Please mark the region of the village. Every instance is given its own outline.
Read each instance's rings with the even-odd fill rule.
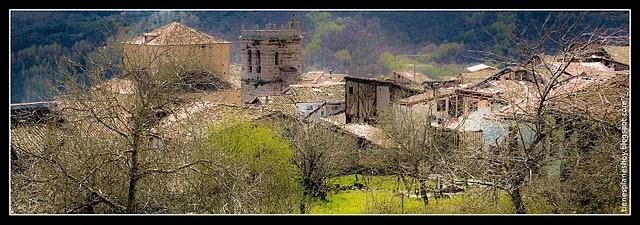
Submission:
[[[180,67],[196,82],[185,81],[179,93],[190,101],[169,104],[171,109],[154,111],[154,120],[143,125],[153,132],[141,134],[150,149],[161,149],[174,143],[186,143],[211,131],[212,124],[219,124],[240,118],[257,123],[314,124],[325,126],[339,136],[352,139],[363,149],[411,149],[413,141],[431,145],[446,141],[446,149],[468,152],[484,152],[510,144],[515,140],[527,150],[539,142],[544,142],[542,151],[554,151],[579,125],[563,126],[541,137],[536,120],[542,111],[557,124],[567,118],[579,117],[581,121],[596,121],[611,125],[613,131],[621,119],[619,112],[625,107],[619,100],[628,97],[630,73],[630,46],[607,43],[576,43],[568,48],[572,55],[536,55],[521,64],[493,64],[483,60],[466,68],[465,72],[435,79],[414,70],[399,70],[386,74],[367,76],[339,71],[310,71],[304,68],[302,45],[303,33],[297,20],[291,19],[285,24],[271,24],[261,27],[249,25],[241,27],[241,35],[235,40],[224,40],[174,21],[124,42],[122,61],[124,72],[148,64],[146,71],[169,71],[168,64],[179,61],[187,66]],[[44,151],[51,146],[46,123],[75,123],[74,113],[81,114],[86,107],[96,108],[86,113],[100,114],[100,110],[115,110],[110,106],[92,106],[65,99],[51,101],[11,104],[11,165],[26,171],[25,152]],[[440,194],[451,195],[462,191],[471,183],[481,186],[498,186],[499,181],[460,173],[453,176],[444,169],[424,175],[426,180],[433,180]],[[142,78],[132,73],[117,74],[92,88],[98,92],[109,91],[107,95],[125,99],[139,94],[145,79],[155,79],[153,73]],[[84,138],[95,138],[108,145],[119,146],[106,134],[134,129],[123,123],[109,119],[76,127]],[[420,185],[414,192],[400,191],[402,198],[418,198],[439,196]],[[230,57],[232,43],[239,44],[239,64],[232,64]],[[354,166],[365,158],[355,158],[350,174],[365,174],[366,167]],[[427,155],[441,166],[450,166],[442,156]],[[536,169],[526,168],[522,179],[531,180]],[[186,183],[170,184],[178,193]],[[372,162],[383,157],[374,155],[366,159]],[[432,136],[415,134],[434,132]],[[171,157],[158,152],[160,158]],[[61,109],[78,108],[69,112]]]

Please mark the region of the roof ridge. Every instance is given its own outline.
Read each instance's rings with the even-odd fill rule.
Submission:
[[[224,43],[228,43],[228,41],[216,36],[201,31],[176,21],[174,21],[150,31],[143,33],[132,40],[131,43],[135,44],[154,45],[180,45],[203,44]],[[156,37],[148,40],[146,37],[152,35]]]

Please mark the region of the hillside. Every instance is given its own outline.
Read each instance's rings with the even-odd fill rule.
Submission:
[[[304,68],[311,70],[324,69],[338,71],[360,76],[372,76],[388,73],[392,70],[403,69],[406,64],[417,62],[419,71],[431,77],[436,77],[460,72],[464,67],[478,61],[468,57],[468,50],[485,50],[504,53],[511,48],[504,31],[528,25],[537,26],[542,24],[549,12],[422,12],[418,11],[398,12],[346,12],[303,12],[299,11],[281,12],[251,12],[247,11],[225,12],[180,11],[144,12],[127,11],[123,12],[32,12],[14,11],[11,15],[11,102],[31,101],[49,97],[44,87],[57,77],[57,61],[64,55],[83,63],[82,57],[103,43],[106,36],[113,35],[116,27],[123,27],[128,35],[133,36],[166,24],[172,21],[177,21],[197,29],[223,38],[234,43],[231,53],[231,63],[238,63],[236,40],[242,26],[264,26],[269,23],[282,24],[292,17],[298,19],[304,32],[303,46],[304,50]],[[584,14],[587,26],[610,28],[628,27],[628,12],[590,12]],[[422,55],[417,58],[402,56],[402,55]]]

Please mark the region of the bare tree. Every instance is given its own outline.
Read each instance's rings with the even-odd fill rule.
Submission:
[[[301,181],[304,189],[303,197],[299,209],[302,214],[306,213],[306,205],[310,198],[316,198],[325,199],[328,188],[326,182],[327,179],[335,176],[341,175],[347,172],[353,167],[350,163],[354,153],[358,147],[356,141],[351,136],[343,134],[333,126],[323,123],[299,122],[287,126],[285,130],[284,135],[295,152],[293,162],[301,171],[302,175]]]
[[[532,96],[510,102],[508,109],[500,115],[505,121],[508,131],[503,142],[497,144],[493,154],[481,156],[489,166],[496,187],[500,187],[508,192],[511,200],[515,205],[516,213],[527,213],[522,196],[522,188],[526,184],[527,176],[531,180],[547,168],[549,164],[558,160],[558,154],[552,155],[553,146],[549,146],[547,141],[553,138],[555,133],[579,121],[580,117],[573,116],[565,117],[565,120],[559,120],[557,102],[565,101],[573,94],[577,94],[577,88],[568,89],[566,84],[581,78],[582,74],[568,74],[568,68],[573,64],[591,56],[594,52],[594,46],[605,44],[610,40],[623,38],[626,34],[624,29],[620,30],[607,31],[586,25],[583,19],[584,14],[574,15],[566,13],[548,15],[540,27],[528,26],[514,30],[510,30],[507,34],[516,47],[510,54],[504,55],[483,51],[476,51],[485,56],[481,59],[522,68],[532,75],[541,77],[544,79],[532,79],[535,88],[528,90]],[[567,115],[576,114],[580,111],[574,108],[561,114]],[[587,130],[574,131],[581,133]]]
[[[42,148],[24,148],[19,154],[32,161],[30,173],[21,175],[16,174],[15,178],[22,176],[31,182],[35,179],[48,184],[40,186],[40,198],[49,198],[51,205],[43,208],[43,212],[66,213],[142,213],[165,212],[170,208],[170,201],[175,191],[182,190],[183,180],[181,173],[196,165],[208,163],[200,160],[187,159],[182,151],[184,146],[168,143],[160,144],[157,138],[163,136],[156,127],[164,116],[172,114],[185,103],[193,100],[184,90],[199,83],[211,85],[211,80],[194,78],[193,65],[200,59],[197,54],[187,54],[180,57],[174,57],[172,47],[154,49],[135,56],[122,53],[127,40],[119,29],[115,35],[110,34],[106,44],[87,56],[86,64],[83,65],[68,58],[63,59],[61,69],[63,77],[54,89],[59,91],[54,97],[60,104],[60,111],[65,123],[53,123],[46,127],[47,132],[42,139]],[[39,177],[50,177],[45,180],[39,180]],[[136,63],[129,63],[123,66],[123,61]]]
[[[411,193],[415,183],[417,183],[418,192],[425,205],[429,204],[427,181],[429,179],[434,179],[437,183],[434,189],[434,196],[438,196],[441,186],[440,175],[455,176],[453,160],[459,147],[456,131],[431,125],[431,110],[420,111],[395,107],[390,107],[381,117],[379,124],[382,130],[381,138],[388,139],[391,143],[386,149],[385,159],[388,172],[398,176],[398,179],[402,181],[407,193]],[[428,108],[434,107],[431,104]]]

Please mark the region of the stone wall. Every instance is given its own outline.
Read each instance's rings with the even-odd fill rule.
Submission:
[[[290,85],[296,83],[301,76],[302,68],[302,49],[301,45],[302,37],[300,32],[297,28],[283,29],[257,30],[242,30],[242,34],[240,38],[240,58],[242,66],[241,71],[241,82],[242,98],[245,103],[258,96],[266,96],[280,93]]]
[[[167,62],[178,63],[182,62],[193,69],[201,69],[206,70],[214,74],[227,81],[229,80],[229,59],[230,43],[215,43],[217,44],[197,45],[149,45],[125,44],[123,62],[125,68],[154,68],[160,63]]]

